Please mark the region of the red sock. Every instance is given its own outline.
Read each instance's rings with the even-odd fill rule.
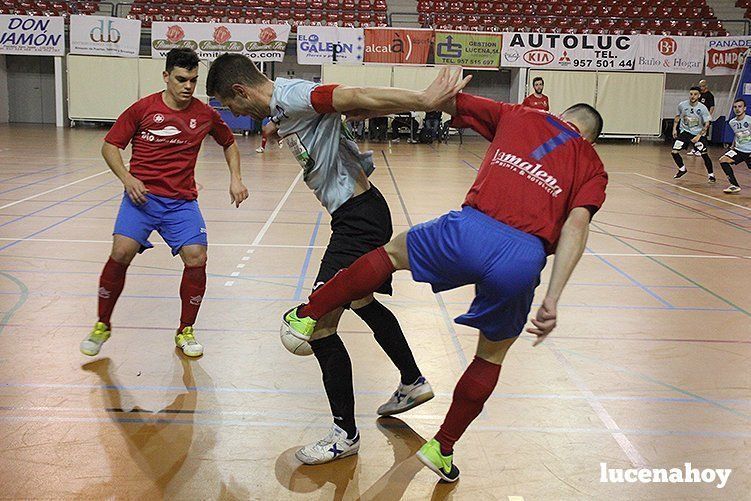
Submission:
[[[267,143],[267,138],[266,136],[262,136],[261,147],[261,148],[265,148]]]
[[[310,317],[317,320],[321,318],[326,314],[348,303],[362,298],[375,291],[394,273],[395,269],[387,253],[383,247],[379,247],[356,260],[350,267],[339,271],[332,279],[312,293],[307,304],[302,307],[298,313],[302,317]]]
[[[110,319],[115,305],[123,289],[128,265],[117,262],[110,257],[104,267],[100,276],[98,295],[98,309],[99,321],[110,327]]]
[[[192,326],[195,322],[206,288],[206,266],[191,267],[185,266],[183,274],[180,289],[180,294],[182,306],[180,326],[178,330],[181,331],[187,326]]]
[[[485,403],[492,393],[497,383],[499,377],[501,366],[491,363],[476,356],[473,361],[468,367],[456,385],[451,406],[441,427],[435,438],[440,443],[442,455],[452,455],[454,444],[462,435],[471,422],[480,414]]]

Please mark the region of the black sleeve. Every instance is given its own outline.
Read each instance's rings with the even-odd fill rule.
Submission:
[[[710,91],[707,95],[706,100],[705,106],[709,109],[715,106],[715,100],[713,95]]]

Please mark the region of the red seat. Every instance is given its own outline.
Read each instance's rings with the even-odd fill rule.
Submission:
[[[344,26],[349,26],[349,27],[353,26],[357,18],[355,13],[354,12],[344,11],[341,16],[341,20]]]
[[[323,22],[323,12],[319,11],[312,11],[310,14],[310,20],[312,23],[319,24]]]
[[[276,14],[276,19],[281,22],[287,21],[291,19],[292,19],[292,11],[285,9],[279,9]]]
[[[337,12],[333,12],[329,11],[326,15],[327,24],[331,24],[335,25],[339,23],[341,19],[341,15]]]
[[[374,11],[379,12],[386,12],[388,8],[387,4],[385,0],[375,0],[372,7]]]
[[[275,16],[274,9],[264,8],[261,12],[261,20],[265,23],[267,23],[273,19],[274,19]]]
[[[197,16],[204,17],[208,17],[210,14],[210,10],[208,7],[201,5],[194,7],[194,15]]]

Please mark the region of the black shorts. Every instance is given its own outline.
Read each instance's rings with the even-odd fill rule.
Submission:
[[[708,139],[703,135],[700,140],[695,143],[691,142],[695,135],[685,131],[681,131],[678,135],[675,141],[672,149],[680,151],[691,146],[701,153],[707,152],[708,146]]]
[[[373,184],[368,191],[350,199],[338,208],[332,215],[331,226],[332,234],[321,262],[320,268],[313,288],[314,290],[332,278],[340,270],[348,267],[361,256],[389,242],[393,233],[391,214],[387,203],[383,196]],[[375,292],[392,295],[391,278],[379,287]]]
[[[726,153],[723,155],[733,160],[733,164],[738,164],[746,162],[748,166],[748,162],[751,157],[751,153],[747,153],[739,151],[733,148],[726,152]]]

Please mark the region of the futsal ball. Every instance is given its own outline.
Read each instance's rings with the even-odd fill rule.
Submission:
[[[282,324],[280,331],[280,339],[285,348],[294,355],[303,356],[310,356],[313,352],[310,344],[306,341],[301,340],[291,334],[286,325]]]

